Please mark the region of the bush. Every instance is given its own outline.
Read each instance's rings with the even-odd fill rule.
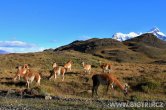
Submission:
[[[149,93],[150,92],[154,91],[155,90],[160,90],[158,88],[162,87],[161,86],[160,82],[155,81],[151,79],[143,79],[143,77],[141,81],[138,81],[138,83],[135,82],[135,83],[130,84],[131,88],[136,91],[145,92]]]
[[[159,88],[160,84],[159,82],[153,81],[148,81],[146,82],[141,84],[141,90],[144,92],[150,93],[149,92],[158,88]]]

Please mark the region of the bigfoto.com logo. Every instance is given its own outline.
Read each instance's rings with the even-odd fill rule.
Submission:
[[[126,108],[130,107],[143,108],[162,108],[166,107],[166,102],[162,101],[136,101],[138,102],[134,101],[118,101],[112,102],[114,101],[109,101],[107,102],[106,102],[104,106],[107,108],[119,108],[128,107]]]

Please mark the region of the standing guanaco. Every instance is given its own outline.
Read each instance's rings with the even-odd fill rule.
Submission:
[[[54,74],[54,79],[58,78],[57,77],[57,75],[62,75],[62,81],[64,81],[64,77],[66,70],[67,69],[61,66],[58,66],[55,62],[53,65],[53,71],[51,71],[51,73],[48,79],[50,80]]]
[[[103,70],[103,73],[108,73],[106,72],[110,73],[112,69],[112,64],[108,63],[103,63],[100,61],[99,60],[100,66]]]
[[[68,62],[64,64],[64,69],[65,67],[68,72],[68,70],[71,71],[72,63],[72,61],[70,59]]]
[[[90,74],[91,70],[91,65],[89,64],[85,64],[83,61],[82,63],[82,67],[83,65],[84,72]]]

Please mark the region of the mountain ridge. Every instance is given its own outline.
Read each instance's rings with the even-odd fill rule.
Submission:
[[[137,37],[130,39],[129,39],[125,41],[122,42],[134,42],[143,43],[149,46],[150,46],[158,48],[166,48],[166,41],[161,40],[158,38],[152,33],[147,33],[143,34]]]
[[[54,50],[55,51],[71,50],[79,51],[81,52],[90,53],[94,51],[95,51],[100,48],[111,47],[122,47],[123,45],[122,43],[116,40],[109,38],[105,38],[101,39],[97,38],[91,38],[93,39],[89,39],[84,41],[77,41],[79,40],[74,41],[71,43],[67,45],[63,46],[60,47]]]
[[[115,33],[112,37],[112,38],[122,42],[123,41],[133,38],[139,36],[143,34],[150,33],[154,34],[156,37],[162,40],[166,41],[166,35],[159,30],[159,28],[155,27],[151,29],[149,30],[151,31],[140,33],[131,32],[127,34],[119,33],[121,32]]]
[[[10,53],[4,50],[0,50],[0,54],[7,54]]]
[[[117,40],[109,38],[102,38],[104,39],[95,38],[83,41],[75,41],[69,44],[55,49],[54,51],[66,51],[71,50],[87,53],[114,61],[123,62],[150,62],[150,60],[166,59],[166,41],[161,40],[157,38],[154,34],[150,33],[146,33],[128,40],[121,42]]]

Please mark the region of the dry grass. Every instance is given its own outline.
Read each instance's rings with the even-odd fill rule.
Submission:
[[[42,74],[41,87],[40,87],[43,91],[48,93],[52,95],[64,97],[81,98],[90,98],[91,96],[92,81],[91,79],[92,75],[97,73],[101,73],[102,70],[99,66],[99,60],[106,62],[110,62],[110,61],[97,57],[87,54],[77,52],[73,51],[67,51],[63,52],[44,52],[38,53],[18,54],[0,55],[1,64],[0,65],[1,69],[0,70],[0,89],[22,89],[26,87],[23,85],[17,85],[14,83],[12,83],[12,79],[16,71],[15,67],[22,64],[26,63],[30,64],[32,69],[38,71]],[[166,65],[149,64],[131,63],[123,63],[111,62],[113,65],[113,69],[112,74],[118,78],[123,84],[127,82],[130,86],[130,90],[129,94],[126,98],[118,88],[114,91],[110,90],[109,91],[108,95],[103,95],[106,88],[103,86],[99,86],[99,99],[123,100],[130,99],[135,96],[137,100],[166,100],[166,80],[165,82],[166,76]],[[62,77],[58,76],[56,80],[52,79],[51,81],[47,79],[50,74],[49,72],[52,68],[52,65],[55,61],[58,65],[62,65],[70,59],[74,62],[71,72],[67,72],[65,75],[65,79],[62,83]],[[81,63],[83,61],[92,65],[92,73],[89,75],[84,75],[83,70]],[[35,87],[35,82],[32,86],[30,87]]]

